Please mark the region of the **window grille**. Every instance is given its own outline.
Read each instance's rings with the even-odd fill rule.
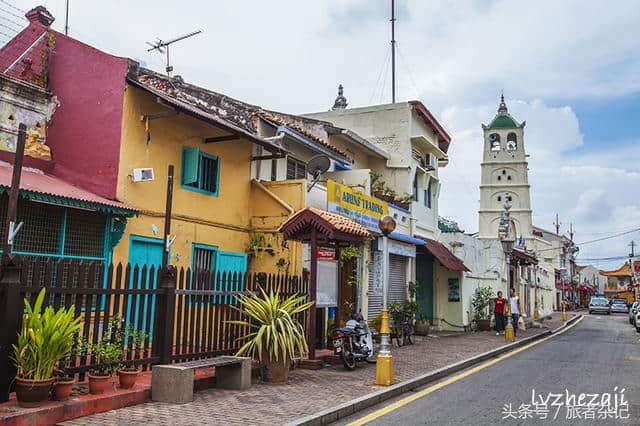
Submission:
[[[287,180],[298,179],[302,179],[306,178],[306,164],[300,161],[290,157],[287,160]]]
[[[215,265],[215,250],[207,248],[196,247],[194,248],[193,263],[193,270],[213,270]]]
[[[24,224],[16,236],[14,247],[15,251],[31,253],[52,254],[59,254],[60,250],[61,228],[63,224],[64,209],[58,206],[42,203],[38,203],[20,199],[18,203],[18,211],[17,213],[18,221],[23,221]]]
[[[67,211],[66,234],[64,250],[65,255],[81,256],[102,257],[104,248],[104,235],[106,223],[106,217],[93,212],[80,210],[68,209]]]

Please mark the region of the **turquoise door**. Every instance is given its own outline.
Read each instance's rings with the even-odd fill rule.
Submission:
[[[215,268],[217,272],[223,273],[227,273],[228,276],[237,273],[236,280],[227,279],[224,283],[220,284],[226,288],[220,288],[220,291],[244,291],[244,274],[246,273],[247,265],[247,255],[244,253],[228,252],[218,251],[216,254],[216,264]],[[237,302],[228,296],[224,296],[219,302],[226,303]]]
[[[433,258],[430,254],[418,252],[416,259],[416,279],[418,283],[416,291],[416,300],[418,304],[417,318],[419,319],[423,317],[433,324],[433,306],[434,300],[433,293]]]
[[[155,270],[162,265],[163,243],[162,239],[137,236],[133,235],[130,238],[129,261],[131,268],[131,280],[128,286],[133,287],[133,268],[138,264],[141,275],[142,266],[146,265],[148,271],[151,266],[155,266]],[[130,319],[130,311],[132,306],[135,307],[133,319],[133,323],[137,326],[140,313],[146,317],[147,310],[151,308],[150,318],[154,319],[155,301],[155,296],[140,295],[136,295],[134,301],[132,297],[128,297],[126,316]],[[153,319],[148,330],[150,337],[153,330]],[[153,288],[157,287],[156,277],[157,273],[153,279]],[[140,275],[136,287],[142,284]],[[150,278],[149,274],[146,278],[147,286]],[[147,331],[145,325],[143,325],[143,331]]]

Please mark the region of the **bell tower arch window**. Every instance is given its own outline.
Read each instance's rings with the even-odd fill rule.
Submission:
[[[515,133],[512,132],[507,135],[507,142],[506,146],[508,151],[513,151],[517,149],[517,137]]]

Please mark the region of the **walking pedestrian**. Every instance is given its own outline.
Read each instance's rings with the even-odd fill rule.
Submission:
[[[504,334],[505,325],[505,320],[504,313],[506,304],[506,300],[503,296],[502,291],[498,291],[497,296],[494,300],[494,309],[495,325],[496,335]]]
[[[520,308],[519,297],[517,296],[514,288],[511,288],[509,302],[511,311],[511,315],[512,323],[514,331],[514,336],[516,336],[518,327],[518,321],[520,314]]]

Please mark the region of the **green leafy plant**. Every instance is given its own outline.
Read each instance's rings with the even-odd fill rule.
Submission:
[[[17,368],[17,376],[22,379],[39,380],[45,380],[53,377],[54,370],[58,363],[70,353],[74,339],[74,335],[82,325],[80,316],[76,317],[74,306],[67,308],[62,307],[55,311],[48,306],[41,312],[45,297],[45,289],[43,288],[38,295],[33,307],[26,298],[24,299],[25,313],[17,344],[13,345],[14,353],[13,359]]]
[[[305,356],[308,352],[308,347],[305,339],[303,326],[294,318],[295,314],[302,312],[312,306],[313,302],[305,302],[305,296],[293,295],[285,298],[281,297],[279,290],[266,292],[260,287],[260,293],[251,292],[237,296],[241,307],[230,306],[241,314],[247,319],[225,322],[248,327],[249,332],[237,340],[247,340],[237,352],[237,356],[247,355],[262,361],[287,363],[297,353]]]
[[[267,244],[265,234],[261,233],[254,233],[250,235],[250,240],[248,246],[245,248],[245,252],[257,258],[265,252],[274,255],[274,251],[271,245]]]
[[[367,323],[372,329],[374,329],[379,332],[380,330],[382,319],[381,313]]]
[[[344,264],[360,256],[361,254],[361,248],[356,246],[349,245],[340,249],[339,262],[340,266],[344,266]]]
[[[476,289],[471,302],[473,311],[473,317],[475,321],[482,320],[487,320],[491,318],[490,308],[494,298],[494,293],[492,287],[480,287]]]
[[[132,324],[125,326],[123,318],[115,315],[108,323],[100,339],[97,343],[93,343],[83,340],[81,344],[79,352],[84,355],[91,355],[96,357],[97,367],[89,371],[91,374],[97,376],[110,376],[118,370],[121,369],[124,364],[126,354],[131,351],[135,353],[142,349],[146,337],[146,333],[136,330]]]

